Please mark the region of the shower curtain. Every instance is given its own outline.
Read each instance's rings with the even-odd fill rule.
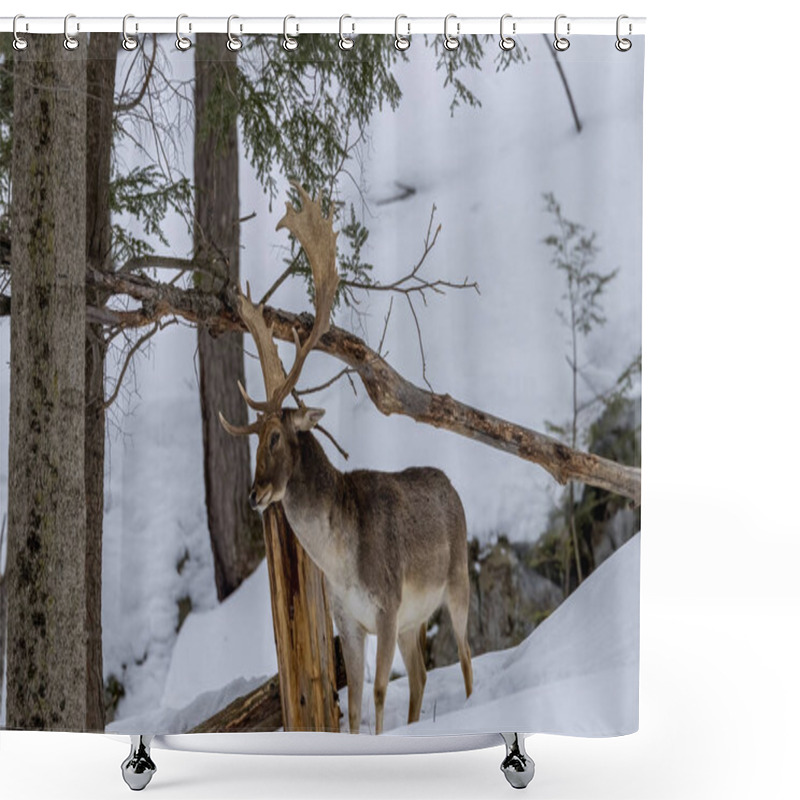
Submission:
[[[123,48],[117,33],[69,36],[31,35],[19,50],[4,34],[0,61],[0,728],[151,733],[301,730],[419,735],[519,731],[594,736],[624,735],[638,728],[641,363],[641,235],[643,36],[624,52],[613,36],[576,36],[566,50],[544,35],[520,35],[498,48],[498,36],[410,37],[411,47],[389,36],[177,36],[145,36]]]

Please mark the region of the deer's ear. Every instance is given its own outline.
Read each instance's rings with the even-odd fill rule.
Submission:
[[[304,409],[298,409],[293,412],[293,420],[296,430],[303,431],[310,431],[321,419],[325,413],[324,409],[312,408],[306,408]]]

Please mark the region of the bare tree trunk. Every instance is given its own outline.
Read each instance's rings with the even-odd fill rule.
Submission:
[[[14,200],[11,213],[12,278],[9,463],[8,622],[7,723],[9,727],[57,730],[84,730],[87,718],[86,525],[84,460],[86,279],[85,240],[86,82],[85,37],[76,51],[67,52],[58,36],[39,36],[28,50],[15,53],[13,172]]]
[[[331,618],[324,586],[324,577],[299,544],[287,522],[282,506],[272,506],[263,514],[280,684],[280,692],[284,729],[288,731],[302,730],[340,732],[340,712],[338,704],[336,656]]]
[[[6,654],[6,630],[7,608],[7,599],[5,571],[0,569],[0,694],[4,684],[5,676]],[[5,514],[0,522],[0,562],[2,562],[2,554],[4,546],[6,531],[6,518]]]
[[[235,388],[237,380],[245,383],[242,333],[215,339],[206,329],[198,328],[198,353],[204,450],[204,469],[207,516],[215,567],[217,594],[220,601],[232,593],[264,558],[264,543],[260,522],[247,503],[251,479],[248,439],[227,436],[217,420],[219,411],[239,425],[247,421],[246,405]],[[236,78],[236,53],[227,50],[225,38],[215,34],[198,34],[195,50],[195,146],[194,167],[195,189],[195,257],[210,266],[220,277],[198,276],[199,288],[212,289],[228,282],[239,285],[239,237],[238,152],[234,87]]]
[[[102,623],[102,563],[105,445],[105,361],[107,349],[101,324],[91,323],[86,327],[85,354],[85,466],[87,539],[86,556],[87,605],[86,612],[88,637],[87,730],[103,731],[105,726],[103,678]],[[110,185],[113,133],[114,89],[119,38],[116,34],[93,33],[90,40],[87,67],[87,135],[86,236],[87,262],[90,268],[104,270],[109,268],[111,240]],[[89,288],[87,292],[87,303],[97,306],[103,306],[108,298],[105,292]]]

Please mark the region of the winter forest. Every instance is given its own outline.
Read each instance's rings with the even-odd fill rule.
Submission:
[[[0,36],[0,728],[146,733],[302,730],[407,734],[512,730],[601,735],[630,732],[638,726],[638,641],[641,415],[641,114],[643,45],[622,56],[608,37],[582,36],[560,54],[547,36],[518,37],[515,49],[503,51],[494,37],[465,36],[452,52],[436,37],[418,37],[401,53],[391,37],[360,35],[346,52],[334,36],[304,35],[292,52],[276,36],[249,37],[238,51],[222,35],[198,34],[187,52],[177,51],[173,36],[147,36],[127,52],[116,34],[81,35],[73,52],[56,36],[33,36],[23,52]]]

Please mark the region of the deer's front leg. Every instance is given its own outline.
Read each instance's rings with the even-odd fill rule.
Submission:
[[[348,713],[349,727],[351,734],[359,734],[360,728],[364,673],[364,661],[365,629],[343,609],[338,600],[334,599],[333,606],[334,619],[339,632],[347,677],[348,695]]]
[[[381,734],[383,730],[383,719],[385,699],[397,638],[397,614],[395,609],[392,613],[384,612],[380,613],[377,620],[377,652],[375,676],[374,698],[376,717],[376,734]]]

